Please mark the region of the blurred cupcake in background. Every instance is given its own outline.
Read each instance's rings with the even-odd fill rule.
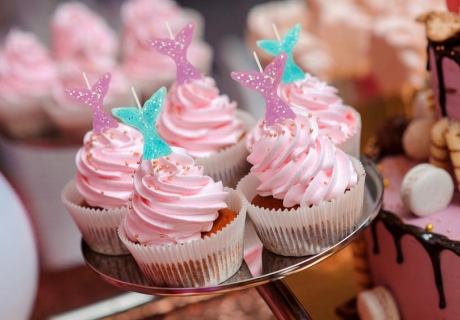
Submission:
[[[57,70],[48,50],[34,34],[13,29],[8,34],[3,45],[0,50],[0,126],[2,133],[12,138],[20,139],[41,136],[52,130],[52,126],[42,106],[49,97],[51,90],[57,83]]]
[[[46,106],[46,110],[58,127],[65,138],[70,141],[81,141],[85,133],[91,129],[92,117],[90,110],[76,103],[65,94],[64,88],[81,87],[87,87],[82,73],[85,72],[90,83],[96,82],[100,74],[110,71],[112,75],[110,90],[104,103],[104,108],[108,111],[115,106],[128,105],[131,101],[130,85],[118,62],[118,54],[119,44],[117,36],[104,19],[92,11],[85,4],[78,2],[69,2],[58,6],[52,17],[50,25],[51,35],[51,52],[58,66],[59,78],[59,84],[54,87],[51,94],[52,98]]]
[[[157,52],[146,41],[153,38],[170,38],[166,24],[168,23],[173,34],[175,34],[191,20],[196,22],[198,30],[190,47],[187,56],[190,62],[202,73],[209,74],[212,64],[213,53],[211,47],[201,39],[203,21],[200,15],[194,11],[182,9],[173,0],[131,0],[124,3],[121,10],[122,22],[122,55],[123,67],[130,81],[145,101],[161,86],[169,87],[175,79],[175,66],[173,60]]]

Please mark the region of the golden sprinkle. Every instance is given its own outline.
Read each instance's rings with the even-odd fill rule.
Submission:
[[[170,161],[171,159],[169,155],[168,157],[167,155],[166,160]]]
[[[133,235],[136,237],[134,238],[138,238],[138,234]]]
[[[294,126],[294,125],[293,121],[291,124],[290,122],[290,126]]]
[[[153,187],[156,189],[154,190],[159,190],[159,187],[157,186]]]
[[[170,170],[169,173],[172,174],[173,172],[173,170]]]
[[[128,132],[125,130],[123,133],[126,135]]]
[[[153,176],[154,174],[154,172],[150,172],[150,175]]]
[[[98,171],[98,167],[93,168],[96,170],[94,171]]]
[[[176,165],[179,166],[181,164],[178,162],[176,162]]]
[[[148,188],[151,188],[151,184],[148,184]]]
[[[100,195],[104,195],[104,191],[99,192],[102,194]]]
[[[311,118],[312,116],[312,114],[310,113],[308,113],[308,118]]]
[[[430,232],[434,231],[433,230],[433,225],[429,223],[429,225],[428,223],[425,227],[425,231]]]
[[[383,168],[381,164],[379,164],[376,166],[379,171],[382,172]]]
[[[383,181],[383,185],[384,187],[388,187],[390,183],[388,179],[384,178]]]
[[[127,200],[132,201],[132,198],[131,197]]]
[[[125,161],[125,165],[128,166],[129,164],[129,162],[127,161]]]
[[[198,169],[201,170],[202,166],[200,165],[199,164]]]
[[[185,169],[190,170],[190,166],[186,166],[188,167]]]
[[[270,149],[272,148],[268,147],[268,151],[272,150]]]
[[[165,234],[160,234],[160,238],[161,236],[163,239],[164,235]]]
[[[129,209],[132,210],[134,208],[131,206],[129,206]]]
[[[285,134],[285,130],[282,130],[281,133],[284,134]]]
[[[140,159],[138,162],[137,160],[137,164],[140,164],[141,163]]]
[[[290,136],[295,137],[295,134],[293,133],[290,134],[292,135]]]
[[[168,180],[172,180],[172,176],[170,176],[169,175]]]
[[[251,146],[253,145],[249,146],[249,150],[250,149],[254,148]]]
[[[286,125],[286,122],[284,121],[282,122],[281,123],[282,126]]]
[[[188,167],[185,165],[183,165],[182,168],[185,169]]]
[[[313,133],[314,130],[311,128],[309,130],[310,133]]]
[[[134,175],[132,175],[132,178],[134,178]]]
[[[301,125],[302,130],[305,126],[305,124],[301,124]]]
[[[134,156],[138,156],[141,154],[138,152],[134,152],[133,154]]]
[[[328,182],[326,181],[323,182],[324,185],[328,185]]]

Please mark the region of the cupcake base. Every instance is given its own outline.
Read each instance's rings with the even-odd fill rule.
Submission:
[[[77,225],[85,241],[92,250],[107,255],[118,255],[129,254],[128,250],[118,237],[117,233],[117,229],[120,223],[125,216],[127,211],[127,207],[122,207],[114,209],[99,209],[82,206],[84,199],[77,191],[74,180],[70,180],[64,188],[61,194],[61,198],[64,205]]]
[[[144,275],[152,286],[183,287],[199,287],[216,285],[226,280],[238,271],[242,262],[244,249],[243,245],[244,231],[247,203],[239,192],[226,188],[225,190],[230,192],[226,201],[229,209],[238,214],[232,222],[216,234],[195,241],[172,245],[143,245],[130,241],[126,235],[123,221],[118,229],[118,233],[120,238],[132,254]]]
[[[252,221],[258,235],[266,249],[274,253],[284,256],[304,256],[317,254],[335,245],[356,229],[362,213],[365,177],[365,171],[359,160],[351,157],[353,165],[358,174],[358,184],[339,198],[310,207],[304,208],[278,210],[261,208],[250,203],[248,205],[248,214]],[[249,174],[238,183],[237,190],[241,191],[249,203],[255,196],[260,182],[254,174]]]

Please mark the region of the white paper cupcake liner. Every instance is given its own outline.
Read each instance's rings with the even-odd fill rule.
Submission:
[[[77,191],[74,180],[70,180],[65,186],[61,194],[62,201],[78,227],[85,241],[91,249],[97,252],[108,255],[118,255],[129,254],[128,250],[118,237],[117,230],[120,223],[125,216],[127,211],[127,207],[122,207],[114,209],[97,209],[80,206],[84,199]]]
[[[356,158],[350,157],[353,164],[358,174],[358,184],[338,198],[315,206],[293,210],[288,209],[282,210],[266,209],[255,206],[250,203],[256,194],[256,190],[260,183],[257,177],[252,174],[248,174],[238,183],[237,190],[241,191],[248,201],[248,214],[252,221],[258,235],[266,249],[274,253],[285,256],[303,256],[317,254],[329,248],[339,242],[356,229],[357,225],[362,213],[364,191],[365,173],[363,166]]]
[[[359,158],[360,152],[361,129],[361,118],[359,112],[355,111],[354,110],[355,118],[357,119],[358,127],[357,125],[357,130],[349,136],[343,141],[339,143],[336,144],[336,147],[340,149],[346,153],[356,158]]]
[[[120,238],[132,254],[144,275],[151,284],[155,286],[182,287],[196,287],[216,285],[226,280],[238,271],[242,263],[244,247],[243,246],[244,230],[247,202],[241,194],[234,189],[224,188],[230,192],[226,201],[228,208],[239,214],[233,221],[220,231],[210,236],[195,241],[172,245],[143,245],[132,242],[127,238],[124,227],[124,220],[120,225],[118,232]]]
[[[251,166],[246,159],[249,154],[249,152],[246,147],[246,135],[233,146],[224,149],[208,157],[201,157],[195,158],[195,165],[200,165],[204,167],[204,174],[210,176],[216,181],[222,181],[223,185],[231,188],[235,188],[240,179],[248,173]],[[248,132],[255,124],[254,118],[248,113],[238,109],[236,116],[243,121],[246,132]]]

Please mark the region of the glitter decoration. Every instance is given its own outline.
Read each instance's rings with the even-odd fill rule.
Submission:
[[[112,109],[112,113],[126,124],[137,128],[142,134],[144,139],[143,160],[153,160],[158,158],[158,157],[171,155],[172,151],[168,144],[158,135],[156,128],[156,120],[162,109],[165,96],[167,91],[165,87],[162,87],[156,92],[145,102],[142,108],[126,107],[116,108]]]
[[[176,64],[176,82],[180,85],[192,82],[192,81],[202,79],[203,77],[201,73],[187,60],[187,50],[192,40],[194,29],[195,31],[195,23],[190,22],[172,39],[164,38],[147,40],[151,45],[161,53],[165,54],[171,57]]]
[[[266,67],[262,73],[256,71],[242,72],[232,72],[230,77],[239,82],[244,86],[249,89],[257,91],[262,94],[266,102],[266,108],[265,117],[266,125],[270,126],[276,123],[280,123],[288,119],[295,119],[296,115],[286,103],[278,96],[277,91],[278,86],[281,80],[287,58],[287,53],[281,53]]]
[[[84,88],[74,89],[65,89],[66,93],[75,101],[89,106],[93,114],[93,132],[97,134],[105,132],[111,128],[117,128],[118,124],[112,116],[103,109],[103,100],[108,91],[109,84],[111,79],[111,73],[106,73],[94,84],[92,85],[91,89]]]
[[[256,42],[258,46],[269,54],[277,56],[283,52],[287,53],[287,59],[282,80],[283,83],[291,83],[296,81],[305,79],[306,76],[302,69],[294,62],[293,55],[293,51],[298,41],[299,36],[301,28],[301,24],[296,24],[293,28],[289,30],[281,40],[261,40]]]

